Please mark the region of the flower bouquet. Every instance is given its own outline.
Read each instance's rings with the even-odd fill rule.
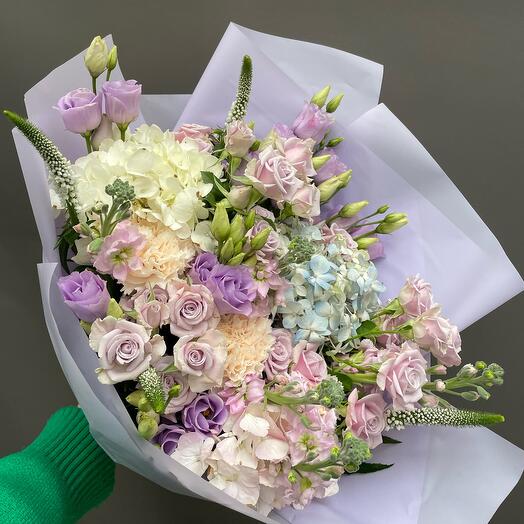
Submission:
[[[328,49],[257,34],[232,25],[192,97],[145,97],[138,81],[122,79],[115,45],[96,36],[87,51],[44,80],[46,88],[26,96],[29,120],[5,110],[17,129],[15,138],[43,243],[44,259],[40,272],[45,315],[55,350],[97,440],[114,459],[172,490],[214,500],[263,521],[308,522],[329,511],[333,522],[344,521],[350,511],[354,522],[380,522],[380,510],[349,510],[337,493],[370,498],[377,489],[394,491],[389,511],[396,522],[425,522],[432,509],[423,492],[433,474],[430,462],[444,453],[427,439],[434,435],[461,452],[474,441],[497,448],[500,461],[492,472],[502,479],[493,503],[480,505],[477,514],[453,510],[461,523],[486,521],[521,473],[522,453],[489,432],[470,429],[504,421],[501,414],[454,408],[452,399],[488,400],[491,388],[503,384],[503,368],[495,363],[462,363],[459,329],[441,310],[453,312],[463,327],[522,289],[521,280],[490,233],[442,173],[429,186],[401,166],[412,161],[416,171],[434,169],[417,147],[403,158],[392,149],[381,159],[381,142],[391,129],[391,118],[374,134],[372,126],[381,73],[375,64]],[[305,53],[324,61],[318,76],[325,77],[344,61],[351,65],[350,109],[344,112],[344,94],[323,86],[307,96],[290,81],[301,76],[277,53],[285,45],[287,59],[302,64]],[[472,263],[498,271],[496,287],[489,277],[468,310],[456,280],[470,273]],[[450,275],[448,261],[432,256],[434,240],[447,243],[443,255],[460,243],[466,260]],[[436,277],[435,295],[452,300],[441,308],[429,283],[416,273]],[[427,425],[462,427],[460,436],[456,429],[424,430]],[[444,464],[457,463],[454,451],[445,450]],[[424,478],[412,457],[427,461]],[[442,496],[443,488],[430,482],[433,496]],[[28,147],[27,138],[48,168]],[[140,109],[151,116],[145,124]]]

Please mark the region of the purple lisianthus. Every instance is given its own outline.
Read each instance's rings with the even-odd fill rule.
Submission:
[[[318,169],[314,178],[314,182],[318,185],[334,176],[344,172],[348,169],[346,165],[339,158],[335,153],[333,149],[329,148],[325,148],[319,152],[317,156],[328,155],[328,153],[331,157],[322,167]]]
[[[138,117],[140,110],[139,104],[142,86],[134,80],[116,80],[103,83],[102,89],[104,96],[106,115],[115,123],[121,125],[127,125]]]
[[[161,423],[158,428],[158,432],[155,436],[152,441],[156,444],[160,445],[161,448],[167,455],[171,455],[176,449],[181,435],[187,432],[181,425],[171,422],[166,419],[165,422]]]
[[[217,435],[220,431],[228,416],[228,412],[223,400],[221,397],[214,393],[201,394],[196,397],[192,403],[185,408],[182,414],[182,419],[184,427],[190,431],[195,431],[205,435]]]
[[[80,320],[91,323],[98,318],[102,318],[106,315],[110,297],[105,281],[99,276],[90,270],[86,270],[82,272],[75,271],[69,275],[62,277],[58,280],[58,286],[66,304]]]
[[[220,264],[214,254],[206,252],[201,254],[195,259],[190,275],[193,281],[205,285],[211,292],[218,310],[220,314],[238,314],[247,316],[251,314],[253,308],[252,303],[256,299],[257,289],[249,268],[245,266],[231,266]]]
[[[285,139],[290,138],[295,136],[291,128],[285,124],[281,123],[278,123],[273,126],[273,130],[282,138]]]
[[[80,88],[72,91],[60,98],[55,107],[59,112],[63,120],[66,129],[74,133],[84,134],[97,128],[100,124],[102,117],[102,98],[101,94],[94,94],[91,90],[84,88]]]
[[[295,135],[302,139],[311,138],[318,142],[322,139],[334,121],[334,116],[323,109],[319,108],[315,103],[306,103],[294,123],[292,128]]]

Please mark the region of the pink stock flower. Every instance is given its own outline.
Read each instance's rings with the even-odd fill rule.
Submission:
[[[363,440],[368,443],[370,450],[382,443],[382,432],[384,431],[386,424],[384,412],[386,407],[386,404],[381,394],[377,393],[370,394],[358,399],[358,391],[355,387],[348,397],[348,404],[346,418],[346,425],[353,435]]]
[[[440,306],[435,306],[426,311],[413,322],[413,332],[415,340],[421,347],[428,350],[436,357],[439,362],[447,367],[456,366],[462,362],[459,353],[461,350],[461,338],[457,326],[453,325],[446,319],[440,316]]]
[[[102,246],[94,261],[94,267],[101,272],[110,274],[120,282],[125,282],[129,270],[136,271],[141,269],[142,265],[139,255],[146,243],[145,238],[139,231],[130,221],[126,220],[118,223],[112,233],[104,239]]]
[[[433,298],[431,285],[418,276],[409,277],[399,293],[399,301],[407,314],[413,317],[416,317],[424,313],[433,306]]]
[[[422,387],[427,381],[426,370],[427,364],[417,345],[409,341],[405,341],[401,348],[401,352],[392,356],[381,364],[377,377],[377,384],[382,391],[386,391],[390,396],[392,400],[394,409],[413,409],[416,403],[421,399],[423,394]]]

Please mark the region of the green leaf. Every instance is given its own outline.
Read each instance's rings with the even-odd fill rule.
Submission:
[[[379,331],[377,326],[373,321],[369,320],[365,320],[359,327],[357,330],[357,334],[362,337],[371,336],[375,334]]]
[[[113,298],[112,297],[109,303],[107,311],[107,315],[115,318],[118,319],[122,318],[124,315],[124,313],[118,302]]]
[[[353,382],[348,374],[333,372],[334,373],[330,373],[337,378],[342,384],[346,393],[352,391],[353,387]]]
[[[398,444],[403,443],[400,441],[385,435],[383,435],[383,443],[386,444]]]
[[[213,185],[213,189],[208,193],[204,199],[209,202],[213,206],[215,206],[217,202],[223,199],[228,197],[228,191],[229,187],[227,187],[229,184],[219,181],[217,177],[211,172],[207,171],[201,171],[201,176],[204,183]]]
[[[364,474],[376,472],[382,470],[387,469],[393,466],[393,464],[370,463],[362,463],[360,466],[359,470],[354,473]]]

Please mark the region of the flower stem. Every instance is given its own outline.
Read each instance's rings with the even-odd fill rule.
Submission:
[[[93,76],[92,77],[92,90],[95,95],[97,94],[97,78]]]
[[[88,131],[82,135],[84,137],[88,154],[92,152],[93,150],[91,140],[91,135],[92,133]]]

